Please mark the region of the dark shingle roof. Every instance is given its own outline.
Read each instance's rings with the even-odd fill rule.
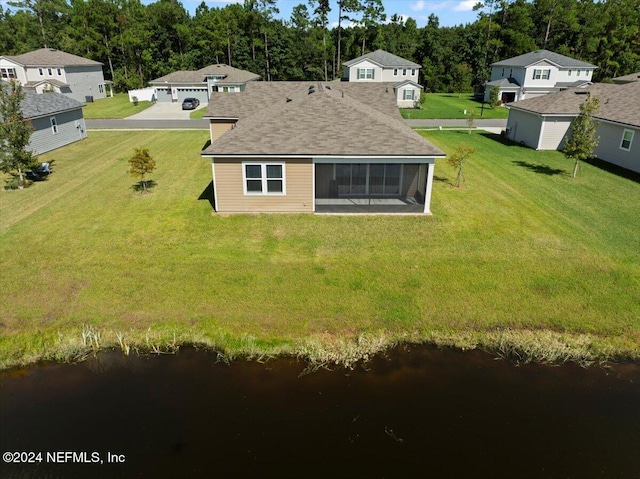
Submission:
[[[636,82],[640,81],[640,72],[639,72],[631,74],[617,77],[612,79],[613,82],[617,83],[621,83]]]
[[[547,60],[562,67],[591,68],[597,68],[596,66],[582,61],[578,60],[553,52],[546,50],[539,50],[493,63],[492,66],[506,66],[527,67],[543,60]]]
[[[78,101],[56,92],[39,94],[33,91],[27,91],[23,90],[24,96],[22,103],[22,112],[25,119],[33,119],[75,109],[82,108],[84,105]]]
[[[511,78],[503,78],[501,79],[495,80],[487,83],[486,85],[493,87],[501,87],[505,88],[507,87],[518,88],[521,86],[520,85],[515,79]]]
[[[397,112],[393,117],[361,102],[346,92],[335,89],[333,83],[297,82],[298,89],[280,97],[276,103],[262,109],[256,113],[238,121],[237,126],[212,144],[202,153],[217,156],[262,155],[339,156],[444,156],[443,152],[432,145],[405,124]],[[309,93],[309,86],[315,87],[313,93]],[[242,96],[242,93],[228,96]]]
[[[421,65],[380,49],[366,54],[346,62],[342,64],[349,67],[363,60],[369,60],[384,67],[398,67],[421,68]]]
[[[244,92],[232,94],[216,92],[211,93],[205,118],[234,118],[241,119],[254,114],[301,91],[308,91],[308,86],[317,84],[309,81],[277,82],[251,82],[247,84]],[[324,84],[332,90],[348,95],[355,99],[367,104],[381,112],[397,119],[401,118],[397,105],[393,84],[389,83],[329,82]]]
[[[189,84],[205,82],[206,75],[225,75],[225,78],[217,82],[219,84],[237,84],[259,79],[261,76],[245,70],[241,70],[224,64],[214,64],[195,71],[177,71],[150,81],[151,84],[164,83],[182,83]]]
[[[611,121],[632,126],[640,127],[640,81],[621,85],[597,83],[586,88],[570,89],[555,93],[511,103],[509,107],[545,115],[564,115],[571,116],[579,114],[580,105],[587,99],[587,92],[600,100],[600,107],[594,118]]]
[[[37,67],[54,67],[77,66],[102,65],[102,63],[58,50],[50,48],[44,48],[15,56],[6,56],[4,57],[24,66]]]

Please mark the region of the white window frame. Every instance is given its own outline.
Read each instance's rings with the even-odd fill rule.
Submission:
[[[624,129],[619,148],[625,151],[630,151],[632,146],[635,133],[635,131],[634,130]],[[625,141],[629,141],[627,147],[624,146]],[[627,134],[630,134],[629,138],[626,138]]]
[[[357,79],[360,80],[374,80],[375,78],[375,69],[373,68],[358,68],[357,71]]]
[[[415,90],[413,89],[404,89],[403,92],[403,100],[410,100],[414,101],[415,99]],[[410,93],[410,97],[409,98],[408,93]]]
[[[40,76],[44,76],[44,72],[43,68],[38,68],[38,71]]]
[[[50,121],[52,132],[54,135],[58,134],[58,126],[57,122],[56,117],[50,117]]]
[[[403,69],[403,76],[405,76],[406,78],[407,74],[407,69]]]
[[[534,69],[533,74],[533,79],[536,80],[546,80],[550,79],[550,69]]]
[[[48,76],[53,76],[52,69],[50,68],[47,69]]]
[[[57,69],[57,74],[58,76],[62,76],[62,72],[61,68],[57,68],[56,71]]]
[[[398,76],[399,69],[398,68],[394,68],[393,73],[394,78],[396,76]]]
[[[243,189],[244,195],[251,196],[286,196],[286,169],[285,162],[270,161],[264,162],[247,161],[242,163]],[[246,166],[261,166],[261,176],[259,179],[262,183],[262,191],[258,192],[247,190],[247,180],[258,180],[258,178],[247,178],[246,173]],[[267,178],[267,166],[281,166],[282,178]],[[282,192],[268,192],[268,180],[277,180],[282,181]]]
[[[17,79],[17,73],[15,68],[9,67],[5,67],[0,69],[0,74],[1,78],[8,79]]]

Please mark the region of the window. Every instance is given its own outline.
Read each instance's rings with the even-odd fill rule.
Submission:
[[[407,69],[403,69],[403,76],[406,76],[407,74]]]
[[[403,100],[415,100],[415,90],[411,89],[407,89],[403,90]]]
[[[501,77],[504,77],[505,73],[505,69],[503,67],[502,70]]]
[[[366,79],[373,80],[374,78],[374,69],[372,68],[358,68],[357,71],[357,79]]]
[[[393,71],[393,75],[396,76],[398,76],[398,70],[396,67]]]
[[[49,68],[46,70],[48,71],[48,75],[51,76],[52,76],[52,70],[53,69]]]
[[[568,70],[568,76],[572,76],[572,70],[570,70],[572,69]],[[579,70],[577,73],[578,77],[579,75]]]
[[[243,163],[244,194],[261,194],[266,195],[270,194],[285,195],[285,168],[284,163]]]
[[[630,151],[635,131],[631,130],[627,130],[625,129],[623,133],[621,143],[619,148],[626,151]]]
[[[44,74],[44,72],[42,68],[39,68],[38,71],[40,76],[43,76]]]
[[[4,79],[13,79],[17,78],[16,72],[14,68],[1,68],[0,71],[1,77]]]
[[[100,93],[104,93],[104,88],[103,84],[99,84],[99,91]]]
[[[62,72],[60,68],[57,68],[57,75],[60,76],[62,75]]]
[[[54,135],[58,133],[58,128],[57,121],[55,117],[51,117],[50,120],[52,131],[52,132]]]
[[[550,77],[550,69],[534,69],[533,74],[533,79],[539,80],[537,79],[548,80]]]
[[[414,76],[416,75],[416,69],[412,69],[412,71],[411,75]]]

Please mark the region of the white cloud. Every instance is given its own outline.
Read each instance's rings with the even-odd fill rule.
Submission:
[[[358,27],[360,23],[356,22],[350,21],[346,23],[342,22],[341,28],[345,29],[346,28],[351,28]],[[331,27],[333,28],[337,28],[338,26],[338,22],[336,21],[331,23]]]
[[[468,11],[472,11],[474,6],[478,3],[478,0],[465,0],[457,4],[452,10],[458,12]]]
[[[415,4],[411,4],[409,8],[413,11],[420,11],[424,10],[425,6],[425,1],[423,0],[418,0]]]

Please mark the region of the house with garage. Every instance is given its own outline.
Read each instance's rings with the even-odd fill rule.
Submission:
[[[597,158],[633,171],[640,172],[640,81],[621,84],[607,84],[597,83],[585,88],[573,88],[556,93],[509,104],[509,115],[507,123],[506,136],[513,141],[532,148],[545,150],[562,149],[570,131],[571,122],[580,113],[580,106],[590,95],[599,99],[600,105],[593,118],[597,121],[597,134],[601,140],[593,152]]]
[[[214,209],[220,213],[279,212],[429,214],[435,159],[444,157],[444,153],[432,145],[403,122],[396,105],[395,92],[383,83],[297,82],[258,82],[250,84],[240,95],[220,95],[210,102],[205,118],[211,122],[211,144],[202,151],[202,156],[211,160]]]
[[[383,82],[391,84],[396,94],[397,106],[403,108],[413,108],[419,105],[420,92],[423,88],[418,82],[421,65],[379,49],[343,63],[344,67],[342,81],[347,82],[360,82],[364,83]]]
[[[83,102],[106,98],[107,94],[113,96],[112,81],[104,81],[102,63],[58,50],[50,48],[44,48],[15,56],[0,56],[0,75],[2,80],[8,81],[14,79],[21,83],[24,89],[32,90],[38,93],[47,92],[54,92],[63,94],[75,100]]]
[[[490,80],[485,84],[484,102],[490,102],[490,96],[492,88],[498,88],[500,101],[504,103],[528,99],[560,91],[569,88],[580,88],[590,85],[593,73],[598,68],[594,65],[546,50],[538,50],[491,64],[491,73]]]
[[[234,92],[238,93],[244,91],[246,83],[261,79],[260,75],[223,64],[214,64],[195,71],[177,71],[148,82],[155,90],[155,99],[160,102],[181,102],[186,98],[197,98],[203,105],[208,102],[211,94],[215,92]]]

